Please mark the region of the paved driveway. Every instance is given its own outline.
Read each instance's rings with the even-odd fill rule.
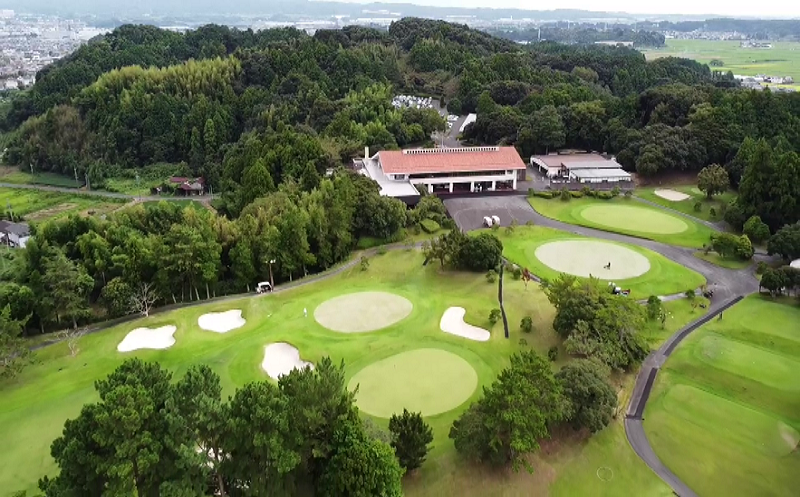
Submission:
[[[527,221],[536,221],[540,216],[533,210],[524,197],[518,196],[483,196],[480,197],[452,198],[444,200],[444,204],[453,219],[462,231],[468,231],[484,227],[483,220],[484,216],[499,216],[501,226],[509,226],[514,218],[520,225],[524,225]]]

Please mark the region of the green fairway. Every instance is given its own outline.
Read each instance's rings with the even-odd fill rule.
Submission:
[[[71,214],[92,215],[101,215],[112,211],[120,207],[123,201],[109,198],[75,194],[52,192],[26,189],[0,188],[0,205],[5,213],[13,211],[15,218],[20,217],[26,221],[38,222]]]
[[[543,353],[559,341],[552,329],[553,310],[539,288],[509,278],[504,286],[505,305],[511,327],[511,340],[505,340],[500,327],[488,323],[488,312],[496,306],[496,285],[488,284],[482,274],[442,272],[435,263],[422,267],[423,257],[417,250],[401,250],[370,258],[369,270],[362,271],[358,265],[330,279],[277,294],[216,303],[156,315],[80,338],[78,356],[70,357],[66,343],[48,347],[35,354],[36,361],[14,380],[0,381],[0,438],[10,448],[0,453],[0,488],[11,491],[22,490],[34,491],[37,479],[56,470],[49,456],[49,445],[60,433],[65,419],[76,416],[84,403],[96,400],[94,380],[104,377],[129,356],[157,361],[178,376],[198,362],[208,364],[220,375],[225,395],[249,381],[269,379],[261,367],[265,345],[283,341],[296,346],[303,360],[314,361],[328,354],[336,361],[345,360],[347,380],[361,383],[360,404],[368,393],[391,401],[410,388],[412,380],[438,382],[457,377],[458,383],[438,392],[440,398],[427,397],[429,402],[440,404],[445,411],[426,418],[434,433],[433,447],[424,466],[403,481],[407,496],[463,495],[467,496],[553,494],[562,495],[666,495],[666,486],[637,458],[625,440],[620,417],[607,429],[591,438],[569,432],[557,435],[560,441],[535,456],[536,473],[500,473],[459,460],[447,435],[452,422],[508,362],[511,352],[531,347]],[[338,295],[364,291],[387,291],[412,301],[414,309],[405,319],[375,333],[345,334],[329,331],[302,313]],[[175,346],[164,350],[143,350],[122,354],[115,349],[126,334],[136,327],[170,325],[177,326]],[[444,333],[438,327],[443,312],[450,306],[465,307],[467,322],[493,331],[488,342],[477,342]],[[200,330],[196,321],[202,314],[241,308],[246,325],[223,335]],[[684,324],[687,317],[677,309],[683,302],[668,302],[665,307],[674,310],[664,329],[650,321],[643,333],[657,341]],[[368,385],[375,367],[385,367],[398,359],[404,370],[392,378],[396,384]],[[615,476],[610,482],[600,482],[595,474],[600,465],[611,468]],[[534,333],[523,334],[517,325],[526,314],[533,318]],[[632,375],[616,378],[623,398],[630,387]],[[397,397],[396,408],[411,407],[412,397]],[[434,349],[437,357],[421,356],[404,352]],[[562,351],[555,367],[569,361]],[[385,428],[388,420],[377,416],[374,421]],[[446,355],[449,366],[440,359]]]
[[[477,374],[467,361],[455,354],[439,349],[426,348],[413,350],[397,354],[369,365],[354,375],[349,382],[350,390],[358,388],[357,403],[360,409],[369,414],[388,419],[392,414],[402,412],[403,408],[429,416],[439,414],[456,408],[473,394],[478,382]]]
[[[775,76],[792,76],[796,82],[800,81],[800,44],[793,42],[769,42],[773,47],[769,49],[751,48],[741,48],[739,41],[686,40],[668,39],[664,48],[643,50],[648,60],[671,56],[692,59],[706,64],[715,59],[724,62],[723,67],[712,67],[711,70],[731,71],[735,74],[753,76],[760,74]]]
[[[558,199],[545,199],[535,197],[527,199],[534,209],[544,216],[564,222],[653,240],[674,245],[700,248],[708,242],[713,231],[708,227],[694,221],[636,201],[618,197],[611,200],[601,200],[590,198],[578,198],[565,202]]]
[[[617,285],[630,290],[633,298],[646,298],[651,295],[667,295],[684,292],[688,289],[696,289],[705,283],[705,278],[701,275],[667,259],[659,254],[633,245],[619,244],[604,241],[598,243],[619,247],[646,258],[650,265],[649,270],[640,276],[626,279],[612,279]],[[557,277],[559,273],[537,258],[537,248],[550,242],[561,240],[593,240],[554,229],[536,226],[519,226],[510,234],[500,229],[497,234],[504,246],[504,254],[510,261],[527,268],[536,275],[550,279]],[[601,263],[592,275],[608,281],[609,277],[604,274],[604,270]],[[563,254],[568,259],[571,254]]]
[[[716,195],[710,199],[695,186],[688,185],[680,186],[665,186],[642,188],[636,190],[635,195],[640,198],[678,211],[688,215],[706,221],[713,222],[722,221],[724,214],[723,204],[728,204],[736,198],[736,192],[730,191]],[[690,197],[679,201],[672,201],[655,194],[655,191],[664,189],[674,190]],[[699,211],[695,206],[699,202]]]
[[[723,313],[723,319],[710,321],[681,344],[659,373],[644,416],[646,433],[659,458],[699,495],[795,495],[800,481],[800,455],[797,450],[800,439],[800,398],[797,378],[800,371],[800,309],[791,299],[779,302],[755,295],[749,297]]]
[[[671,215],[642,208],[636,205],[601,204],[587,206],[578,211],[577,215],[588,221],[614,229],[626,229],[649,234],[679,234],[688,230],[688,225],[684,220]]]

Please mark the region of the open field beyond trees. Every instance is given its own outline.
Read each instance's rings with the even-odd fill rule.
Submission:
[[[655,451],[663,463],[700,495],[795,495],[800,481],[800,454],[797,449],[800,438],[800,398],[796,380],[800,370],[800,309],[793,300],[776,301],[754,294],[723,313],[722,321],[713,320],[691,335],[673,354],[659,373],[645,413],[644,428]]]
[[[776,76],[792,76],[795,81],[795,86],[800,80],[800,43],[788,42],[772,42],[772,49],[740,48],[740,41],[684,40],[671,39],[666,41],[666,47],[659,49],[650,49],[643,51],[648,60],[671,56],[691,59],[707,64],[712,60],[721,60],[725,65],[721,67],[712,67],[713,70],[731,71],[735,74],[754,76],[760,74]]]
[[[328,280],[269,296],[214,303],[156,315],[80,338],[78,355],[72,358],[64,342],[36,352],[36,362],[15,379],[0,383],[0,437],[10,448],[0,454],[0,488],[34,491],[37,479],[56,470],[49,456],[49,445],[60,433],[65,419],[75,417],[83,404],[97,399],[93,384],[131,355],[155,362],[179,375],[194,364],[207,363],[220,375],[225,395],[249,381],[269,379],[260,366],[266,345],[283,341],[297,348],[303,360],[313,362],[326,355],[345,362],[348,382],[370,366],[379,367],[387,359],[398,361],[407,351],[434,350],[433,354],[445,354],[477,376],[476,386],[452,401],[445,411],[425,419],[434,429],[433,448],[423,468],[403,480],[407,496],[456,495],[525,495],[549,493],[553,495],[670,495],[667,487],[640,461],[626,443],[621,416],[593,437],[573,432],[558,434],[533,458],[535,473],[498,472],[469,465],[458,457],[447,434],[452,422],[508,362],[511,352],[531,347],[543,353],[559,341],[551,327],[554,311],[537,285],[508,279],[505,286],[505,303],[511,330],[511,340],[503,339],[501,325],[490,326],[487,315],[496,305],[496,285],[488,284],[482,274],[440,271],[435,263],[422,267],[423,255],[411,248],[373,257],[366,272],[356,266]],[[314,321],[313,310],[332,297],[359,291],[387,291],[413,302],[413,312],[398,322],[378,331],[346,334],[327,330]],[[176,325],[175,345],[167,349],[118,353],[116,347],[133,328]],[[439,331],[441,313],[452,305],[467,308],[466,322],[492,331],[489,342],[475,342]],[[664,304],[670,315],[664,326],[650,322],[643,332],[654,345],[697,315],[684,300]],[[201,314],[241,308],[245,326],[225,334],[202,331],[196,323]],[[632,375],[614,377],[621,405],[627,402]],[[533,317],[533,333],[523,334],[517,325],[525,314]],[[597,471],[602,466],[615,474],[609,481],[598,480]],[[563,351],[554,365],[561,366],[569,360]],[[407,382],[416,381],[413,368],[405,374]],[[380,416],[373,420],[385,427],[388,420]],[[359,395],[374,395],[374,390],[366,389]],[[379,403],[385,395],[370,399]]]
[[[635,298],[646,298],[651,295],[667,295],[684,292],[690,288],[695,289],[706,283],[703,276],[667,259],[659,254],[640,247],[603,241],[601,246],[619,247],[645,257],[650,262],[650,269],[640,276],[624,279],[610,278],[604,275],[605,271],[600,263],[592,275],[606,281],[612,281],[622,288],[631,290],[631,296]],[[539,247],[550,242],[560,240],[592,240],[587,238],[557,230],[536,226],[518,226],[512,234],[500,229],[498,236],[504,244],[504,255],[511,261],[529,269],[535,275],[550,279],[557,277],[558,273],[538,258],[536,254]],[[568,260],[580,255],[564,253],[563,257]]]
[[[564,222],[638,237],[675,245],[700,248],[709,241],[714,231],[710,228],[685,217],[668,213],[661,209],[641,203],[631,199],[617,197],[610,200],[599,200],[591,198],[573,198],[568,201],[563,201],[557,198],[547,199],[534,197],[528,199],[533,208],[544,216]]]

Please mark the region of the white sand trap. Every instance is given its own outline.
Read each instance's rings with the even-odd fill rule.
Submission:
[[[142,349],[165,349],[170,347],[175,344],[175,339],[173,336],[176,330],[176,326],[168,325],[157,328],[137,328],[128,333],[122,341],[118,344],[117,350],[121,352],[127,352]]]
[[[460,307],[450,307],[444,313],[440,321],[440,327],[442,331],[451,334],[472,340],[479,341],[488,341],[490,337],[489,331],[469,324],[464,321],[464,317],[466,312],[464,308]]]
[[[413,309],[413,303],[401,296],[386,292],[372,291],[346,294],[328,300],[317,306],[313,314],[316,321],[324,327],[334,331],[349,333],[356,333],[373,331],[387,327],[407,317]]]
[[[203,315],[198,318],[198,325],[201,329],[218,333],[226,333],[232,330],[242,327],[247,321],[241,317],[242,311],[238,309],[215,313],[208,313]]]
[[[591,240],[565,240],[545,243],[537,248],[534,256],[553,270],[582,277],[593,276],[603,280],[621,280],[639,276],[650,270],[650,262],[646,257],[631,249],[614,243]],[[610,262],[610,270],[604,267]]]
[[[790,267],[798,269],[800,269],[800,259],[795,259],[797,260],[793,260],[790,264]]]
[[[654,191],[654,194],[660,197],[670,201],[677,202],[685,200],[691,197],[690,195],[677,191],[669,189],[658,189]]]
[[[313,369],[313,364],[301,359],[298,349],[288,343],[278,342],[266,346],[262,363],[262,368],[271,377],[277,380],[279,377],[289,373],[295,369],[302,369],[307,367]]]

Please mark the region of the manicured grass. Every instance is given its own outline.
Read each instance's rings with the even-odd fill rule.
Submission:
[[[410,350],[433,349],[451,353],[467,362],[477,375],[477,389],[455,409],[425,418],[434,430],[433,447],[424,466],[403,481],[408,496],[565,495],[670,495],[667,487],[638,459],[625,440],[621,415],[605,430],[589,438],[586,433],[557,433],[554,441],[544,441],[542,451],[532,458],[535,473],[502,471],[472,465],[460,459],[447,435],[452,422],[508,362],[510,353],[530,347],[542,352],[559,343],[551,327],[554,311],[538,287],[508,278],[503,288],[512,339],[503,339],[501,325],[490,326],[488,312],[496,306],[496,285],[488,284],[482,274],[441,272],[436,263],[422,267],[423,257],[417,250],[401,250],[371,257],[369,269],[363,272],[358,265],[333,278],[277,294],[209,304],[153,316],[81,338],[78,357],[71,358],[65,343],[48,347],[35,354],[36,362],[15,379],[0,381],[0,438],[8,448],[0,453],[0,489],[35,491],[36,479],[57,470],[49,456],[49,443],[60,434],[65,419],[76,416],[84,403],[97,400],[92,383],[112,371],[127,356],[158,361],[178,376],[198,362],[208,364],[220,375],[226,397],[237,387],[254,380],[269,380],[260,366],[266,344],[285,340],[299,349],[302,358],[313,362],[326,355],[345,362],[348,382],[366,367]],[[313,309],[328,299],[346,293],[373,290],[392,292],[411,300],[415,309],[402,321],[376,332],[346,335],[327,330],[313,321]],[[115,347],[130,330],[142,326],[154,326],[176,324],[176,343],[172,348],[119,354]],[[492,330],[489,342],[474,342],[439,331],[441,313],[452,305],[467,308],[466,322]],[[225,335],[201,331],[196,323],[201,314],[241,308],[246,325]],[[671,315],[663,331],[658,323],[648,322],[644,333],[655,342],[684,325],[683,301],[665,303]],[[633,379],[632,374],[613,378],[620,392],[620,406],[626,403]],[[534,319],[534,332],[521,333],[518,324],[526,314]],[[600,466],[613,470],[614,478],[602,483],[595,474]],[[562,352],[555,368],[570,360]],[[408,382],[417,381],[412,370],[403,377]],[[383,417],[373,420],[385,428],[389,422]],[[385,389],[377,394],[385,397],[393,391]],[[303,308],[309,309],[309,317],[303,317]]]
[[[636,196],[654,203],[670,208],[699,219],[711,222],[723,221],[722,205],[730,203],[737,196],[734,191],[730,191],[717,195],[710,199],[693,185],[683,185],[681,186],[665,186],[642,188],[635,191]],[[674,190],[689,195],[689,198],[679,201],[671,201],[654,194],[655,190],[660,190],[667,189]],[[695,210],[695,203],[700,202],[701,206],[699,211]],[[716,216],[711,216],[711,209],[714,209]]]
[[[27,221],[42,221],[75,213],[86,215],[100,215],[111,211],[119,207],[123,201],[114,199],[84,195],[11,188],[0,188],[0,206],[6,214],[12,209],[15,218],[21,217]]]
[[[591,198],[574,198],[567,202],[556,199],[545,199],[534,197],[527,200],[541,215],[564,222],[638,237],[675,245],[700,248],[708,242],[713,231],[708,227],[691,220],[633,200],[619,197],[609,200],[602,200]]]
[[[692,59],[706,64],[715,59],[723,61],[724,67],[711,67],[712,70],[731,71],[735,74],[754,76],[760,74],[776,76],[792,76],[796,82],[800,81],[800,53],[797,43],[787,42],[770,42],[774,48],[769,49],[747,48],[740,48],[740,41],[692,40],[680,40],[672,39],[666,41],[666,47],[659,49],[644,50],[647,60],[670,56]]]
[[[400,353],[369,365],[359,371],[350,379],[349,386],[351,390],[358,388],[358,397],[357,404],[363,412],[383,418],[388,418],[405,408],[413,412],[420,412],[426,416],[436,415],[456,408],[473,394],[478,383],[477,374],[470,364],[458,355],[436,348],[421,348]]]
[[[752,260],[743,260],[736,258],[723,257],[714,252],[710,252],[707,254],[703,251],[696,251],[693,255],[698,258],[719,266],[731,269],[742,269],[748,267],[752,264]]]
[[[651,295],[667,295],[684,292],[690,288],[695,289],[706,283],[703,276],[663,257],[659,254],[637,246],[622,244],[618,244],[647,258],[650,263],[650,270],[639,277],[613,281],[620,287],[631,290],[632,298],[646,298]],[[535,255],[537,247],[554,240],[592,240],[589,238],[583,237],[557,230],[538,226],[518,226],[511,235],[502,229],[495,232],[504,245],[504,254],[509,260],[529,269],[534,274],[545,278],[552,279],[558,276],[558,272],[545,265]],[[600,278],[604,277],[602,268],[598,268],[596,276]]]
[[[754,294],[723,313],[723,320],[714,319],[695,332],[681,344],[659,373],[645,415],[644,427],[656,453],[665,464],[700,495],[795,495],[800,481],[800,455],[797,450],[800,439],[800,398],[797,378],[800,372],[800,308],[793,300],[776,301]]]
[[[38,172],[34,174],[27,172],[16,170],[4,175],[0,176],[0,182],[19,184],[32,184],[52,186],[68,188],[79,188],[85,185],[84,179],[79,176],[79,180],[77,183],[74,176],[69,176],[47,172]]]

